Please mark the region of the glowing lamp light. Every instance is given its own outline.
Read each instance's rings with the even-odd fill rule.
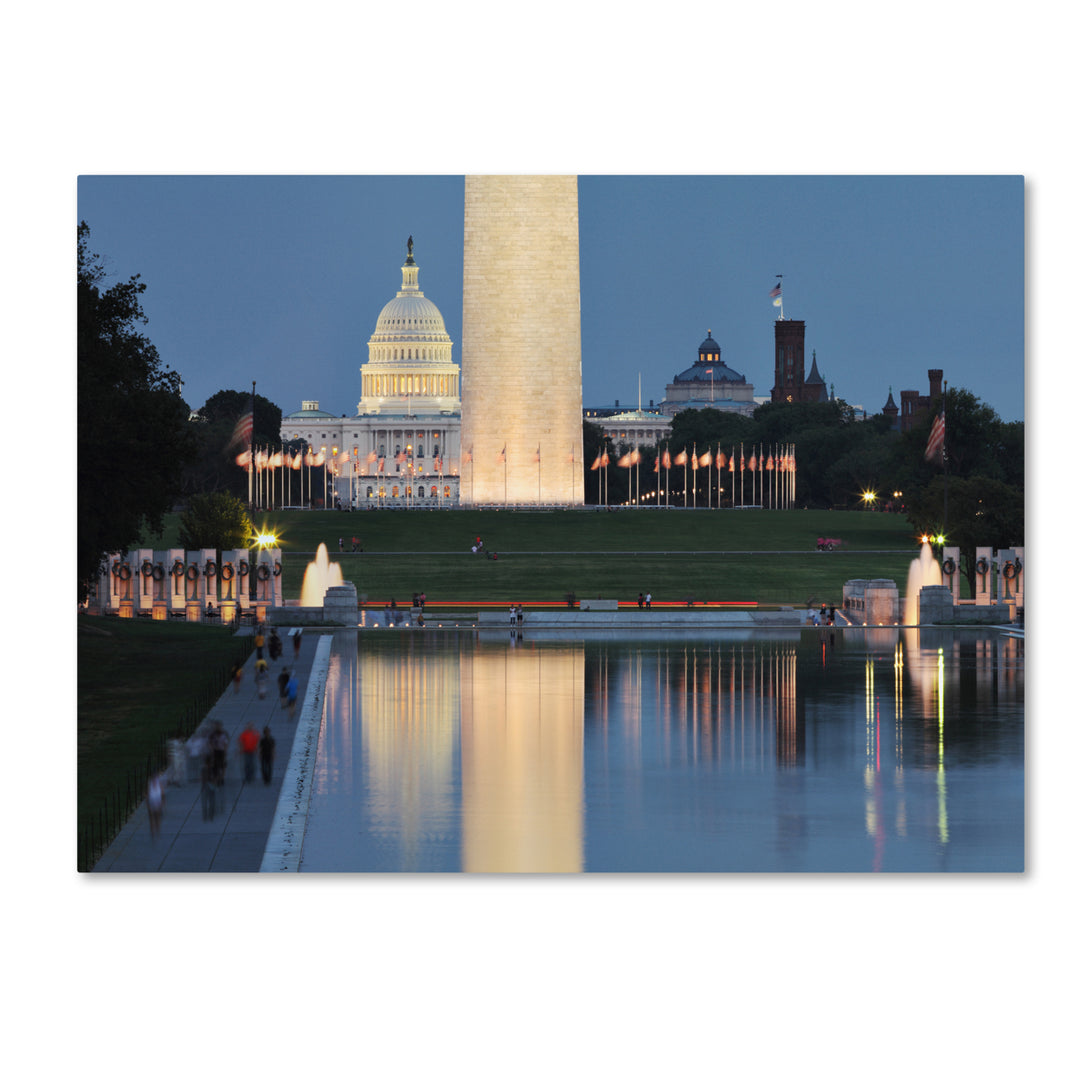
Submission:
[[[277,538],[274,533],[260,532],[255,538],[257,546],[261,549],[269,547],[276,546]]]

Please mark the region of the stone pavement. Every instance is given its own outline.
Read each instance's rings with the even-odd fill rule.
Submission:
[[[256,872],[260,870],[311,679],[313,663],[321,635],[308,630],[303,635],[299,658],[294,664],[292,639],[286,627],[277,627],[284,643],[283,658],[270,664],[266,698],[258,697],[254,676],[255,653],[246,662],[238,693],[230,685],[192,737],[206,734],[218,720],[230,738],[224,786],[216,790],[214,818],[203,820],[199,760],[190,758],[186,781],[168,785],[159,836],[152,839],[144,800],[94,867],[93,872]],[[269,725],[276,743],[273,779],[265,785],[257,762],[255,780],[244,783],[242,755],[236,739],[250,720],[261,738],[263,727]],[[297,671],[299,692],[292,722],[279,700],[277,678],[283,665]]]

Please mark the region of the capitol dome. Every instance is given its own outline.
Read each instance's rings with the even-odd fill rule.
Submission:
[[[358,408],[359,413],[371,413],[428,411],[442,413],[460,411],[460,372],[452,357],[452,344],[439,308],[418,288],[419,268],[413,257],[413,241],[409,237],[407,258],[402,267],[402,283],[397,295],[383,307],[368,343],[368,361],[362,368],[363,399]]]

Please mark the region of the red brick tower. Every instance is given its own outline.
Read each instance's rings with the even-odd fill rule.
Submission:
[[[805,320],[777,319],[775,323],[775,354],[774,385],[771,392],[771,401],[776,402],[799,402],[804,400],[804,358]]]

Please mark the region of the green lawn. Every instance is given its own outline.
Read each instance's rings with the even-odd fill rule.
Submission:
[[[413,592],[426,591],[429,602],[463,604],[479,600],[562,601],[566,593],[633,599],[640,590],[651,591],[656,600],[700,599],[785,604],[839,600],[846,579],[892,577],[903,591],[910,562],[919,547],[907,521],[898,515],[856,511],[640,510],[599,511],[594,508],[574,511],[456,510],[452,511],[272,512],[256,516],[256,525],[278,534],[283,552],[283,587],[286,598],[299,598],[304,572],[319,543],[325,543],[332,558],[370,603],[408,599]],[[162,536],[146,540],[155,547],[175,546],[176,519],[169,519]],[[839,551],[820,553],[815,549],[818,536],[840,538],[845,544]],[[477,535],[483,538],[486,550],[499,553],[497,561],[472,555],[470,548]],[[363,555],[350,552],[354,534],[363,548]],[[338,538],[345,540],[345,553],[338,554]]]
[[[231,631],[218,627],[79,615],[77,619],[77,687],[78,817],[80,837],[80,868],[84,868],[84,838],[90,825],[109,836],[123,822],[128,807],[141,801],[148,763],[159,769],[166,738],[189,735],[227,686],[229,667],[250,653],[253,638],[237,638]]]

